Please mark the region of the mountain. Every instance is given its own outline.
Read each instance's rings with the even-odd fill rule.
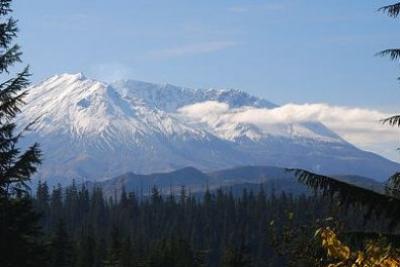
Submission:
[[[95,183],[88,183],[89,187],[98,186],[102,188],[104,193],[108,196],[119,196],[123,189],[127,192],[134,192],[138,194],[146,195],[150,194],[152,188],[156,187],[163,193],[168,195],[171,191],[179,195],[182,187],[194,194],[200,195],[208,189],[211,191],[219,189],[232,192],[236,195],[240,195],[245,188],[250,191],[257,192],[262,187],[268,194],[272,191],[278,193],[283,192],[297,194],[310,192],[305,185],[298,182],[293,173],[282,168],[267,166],[244,166],[205,173],[192,167],[185,168],[170,172],[141,175],[135,174],[130,172],[102,182]],[[384,184],[369,178],[358,176],[335,176],[337,179],[366,188],[381,192],[384,190]]]
[[[33,120],[37,120],[34,129],[25,136],[24,145],[36,141],[42,144],[45,158],[37,176],[52,182],[70,183],[71,179],[96,180],[103,180],[114,177],[122,173],[134,172],[143,174],[170,171],[191,166],[206,172],[238,166],[253,165],[268,165],[282,167],[299,167],[326,174],[343,174],[367,176],[382,180],[399,169],[400,165],[373,153],[362,151],[344,140],[321,123],[315,122],[291,123],[269,123],[267,127],[261,127],[254,123],[227,120],[217,114],[210,120],[200,113],[205,106],[212,112],[222,107],[243,110],[253,107],[261,109],[275,109],[277,105],[239,90],[193,89],[179,87],[168,84],[155,84],[130,80],[120,81],[110,84],[87,78],[82,74],[63,74],[54,76],[30,88],[25,107],[19,119],[21,127]]]
[[[96,183],[96,185],[102,187],[106,194],[116,193],[120,193],[123,187],[128,192],[138,192],[142,191],[149,192],[154,187],[160,188],[162,190],[174,191],[179,191],[183,186],[194,190],[195,191],[204,191],[207,187],[208,184],[214,184],[212,177],[192,167],[188,167],[170,172],[160,173],[156,173],[145,175],[141,175],[130,172],[105,181]],[[95,185],[89,182],[88,185]]]

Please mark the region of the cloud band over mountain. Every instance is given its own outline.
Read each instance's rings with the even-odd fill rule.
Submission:
[[[205,123],[210,126],[221,125],[236,123],[245,123],[252,124],[262,129],[270,128],[272,124],[279,124],[313,122],[321,122],[329,128],[333,130],[347,141],[360,147],[361,148],[382,154],[395,160],[399,160],[396,149],[400,139],[399,136],[400,130],[382,124],[380,120],[391,115],[380,111],[362,108],[357,108],[338,106],[333,106],[325,104],[288,104],[274,108],[259,108],[251,107],[231,108],[228,104],[214,101],[207,101],[209,102],[198,103],[184,107],[179,110],[180,115],[197,120],[201,123]]]

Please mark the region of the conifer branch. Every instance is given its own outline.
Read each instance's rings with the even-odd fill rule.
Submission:
[[[391,17],[396,18],[400,13],[400,2],[397,3],[385,6],[382,7],[377,10],[383,12],[387,14]]]
[[[26,96],[27,92],[23,91],[29,84],[28,78],[30,77],[29,68],[30,67],[26,67],[23,71],[18,74],[16,78],[11,79],[1,84],[0,85],[0,120],[4,119],[8,120],[14,118],[16,114],[20,112],[20,106],[24,104],[23,98]]]
[[[14,165],[7,169],[3,176],[8,177],[8,183],[13,184],[12,190],[17,189],[15,188],[27,190],[30,189],[26,182],[29,180],[31,175],[36,172],[38,166],[41,162],[41,157],[42,155],[38,143],[33,144],[28,150],[18,157],[18,160],[14,164]]]
[[[382,120],[380,121],[384,124],[387,124],[394,127],[400,127],[400,115],[395,115],[390,117],[389,117]]]
[[[400,59],[400,49],[387,49],[375,54],[378,56],[386,57],[387,55],[393,61],[399,61]]]
[[[12,12],[11,5],[12,0],[3,0],[1,1],[0,2],[0,15],[3,15],[4,16],[11,12]]]
[[[12,18],[9,18],[7,22],[3,23],[0,23],[0,47],[7,49],[13,38],[17,36],[18,29],[16,25],[17,23],[17,21]]]
[[[304,184],[317,192],[319,192],[326,196],[340,200],[340,205],[346,208],[353,204],[367,208],[367,212],[365,215],[365,219],[369,219],[373,214],[379,217],[383,215],[390,220],[390,227],[394,227],[400,223],[399,217],[400,211],[400,198],[396,195],[388,195],[368,189],[364,188],[323,175],[316,174],[302,169],[289,169],[289,171],[294,172],[297,179]]]
[[[9,73],[9,67],[14,65],[16,63],[21,61],[22,52],[20,52],[20,48],[18,45],[14,45],[3,53],[4,54],[0,55],[0,73],[5,72]]]

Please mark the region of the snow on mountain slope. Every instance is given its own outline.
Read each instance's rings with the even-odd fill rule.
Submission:
[[[26,136],[23,142],[30,143],[37,140],[42,146],[45,157],[43,165],[39,169],[38,176],[54,182],[68,183],[72,179],[103,180],[126,172],[149,173],[160,171],[168,171],[189,166],[193,166],[206,171],[244,165],[271,165],[287,167],[301,167],[325,173],[340,173],[364,175],[382,178],[398,168],[398,165],[374,154],[362,151],[351,145],[320,123],[316,122],[296,122],[278,123],[268,120],[268,113],[278,107],[267,101],[237,90],[196,90],[168,85],[161,85],[135,81],[121,81],[109,84],[90,79],[81,74],[64,74],[54,76],[31,88],[19,121],[22,126],[39,117],[35,129]],[[241,119],[244,115],[251,118],[255,117],[252,112],[267,112],[261,118],[261,123]],[[231,108],[232,112],[221,112]]]
[[[292,122],[288,120],[283,123],[274,121],[270,113],[274,112],[275,108],[266,109],[264,108],[259,109],[253,106],[244,106],[236,108],[232,108],[229,104],[213,101],[208,101],[185,106],[177,110],[181,119],[189,124],[201,124],[209,130],[221,138],[233,141],[237,141],[245,137],[250,140],[257,141],[269,136],[278,136],[293,139],[309,139],[318,140],[322,142],[345,143],[343,139],[320,123],[304,122]]]
[[[265,100],[257,98],[239,90],[225,90],[207,89],[209,90],[183,88],[168,84],[161,85],[137,81],[127,80],[114,82],[111,86],[117,88],[122,95],[136,99],[140,99],[143,103],[153,108],[156,108],[168,112],[176,112],[177,109],[187,105],[208,101],[216,101],[226,103],[233,107],[250,106],[271,108],[277,106]]]

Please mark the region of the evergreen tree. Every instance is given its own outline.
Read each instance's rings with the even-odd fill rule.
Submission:
[[[50,198],[49,189],[47,184],[48,183],[39,181],[38,184],[36,195],[36,202],[39,210],[43,212],[47,212],[49,208],[49,204]]]
[[[41,156],[38,144],[34,144],[24,151],[19,148],[18,144],[23,134],[32,125],[26,125],[22,131],[17,132],[16,117],[24,103],[23,99],[27,93],[26,89],[29,84],[29,71],[26,67],[22,72],[17,73],[15,77],[8,79],[0,84],[0,249],[1,253],[0,266],[39,266],[43,248],[39,240],[40,234],[38,224],[39,216],[33,212],[31,200],[28,195],[30,177],[35,172]],[[16,63],[21,62],[21,52],[19,46],[13,43],[13,39],[17,36],[18,29],[15,20],[10,16],[12,0],[0,0],[0,73],[4,78]]]
[[[1,222],[0,237],[0,266],[8,267],[35,266],[42,266],[46,260],[46,250],[41,240],[42,234],[38,225],[39,215],[34,212],[31,199],[27,197],[22,197],[18,198],[14,198],[7,201],[0,200],[0,218]]]
[[[123,267],[135,267],[135,259],[134,250],[130,237],[127,237],[122,244],[121,249],[120,259],[121,265]]]
[[[64,221],[60,220],[57,226],[57,229],[55,234],[51,241],[50,248],[50,255],[51,253],[50,262],[50,267],[66,267],[73,266],[74,260],[73,256],[74,256],[73,246],[70,239],[66,229]]]
[[[93,190],[92,194],[92,198],[90,200],[90,210],[89,215],[94,223],[93,225],[95,233],[103,231],[107,222],[105,219],[107,214],[107,210],[104,197],[101,188],[95,187]]]
[[[63,204],[62,189],[60,183],[58,186],[53,188],[50,199],[50,207],[52,214],[48,221],[49,221],[50,229],[56,229],[56,226],[59,221],[64,219],[63,210]]]
[[[82,228],[79,245],[79,250],[77,262],[77,266],[80,267],[94,267],[98,259],[96,253],[96,241],[94,237],[92,228],[90,225],[87,230],[83,229]]]
[[[152,249],[149,262],[149,267],[162,267],[166,266],[183,267],[197,267],[202,266],[195,254],[192,250],[188,243],[183,240],[174,240],[162,240]]]
[[[49,225],[48,216],[50,209],[49,203],[50,199],[49,190],[46,182],[43,182],[39,181],[36,193],[35,205],[34,206],[41,216],[40,223],[41,227],[46,231],[49,230]]]
[[[229,247],[225,249],[223,256],[222,263],[222,267],[245,267],[252,266],[251,261],[249,257],[243,249],[245,248],[237,248]]]
[[[111,233],[111,244],[107,259],[104,265],[107,267],[117,267],[122,266],[121,260],[122,250],[122,244],[119,229],[115,226],[114,226]]]
[[[103,267],[104,265],[104,261],[106,260],[107,254],[107,243],[104,237],[101,237],[97,243],[94,253],[95,257],[94,258],[94,267]]]
[[[28,76],[30,75],[26,67],[22,72],[18,73],[16,77],[8,80],[0,84],[0,178],[0,193],[3,198],[7,199],[18,194],[26,193],[29,189],[28,183],[32,174],[36,171],[36,167],[40,162],[41,154],[37,143],[28,148],[25,152],[21,152],[17,145],[24,131],[16,133],[15,117],[20,112],[20,108],[23,103],[23,99],[27,92],[25,89],[29,84]],[[14,20],[10,18],[8,22],[0,24],[0,28],[4,31],[0,37],[0,49],[5,51],[0,57],[0,73],[7,71],[9,66],[18,61],[21,61],[19,57],[20,53],[17,45],[9,47],[12,37],[15,36],[17,30]],[[6,14],[10,11],[6,12],[4,2],[11,2],[9,1],[0,1],[0,14]],[[29,129],[29,124],[25,129]]]

